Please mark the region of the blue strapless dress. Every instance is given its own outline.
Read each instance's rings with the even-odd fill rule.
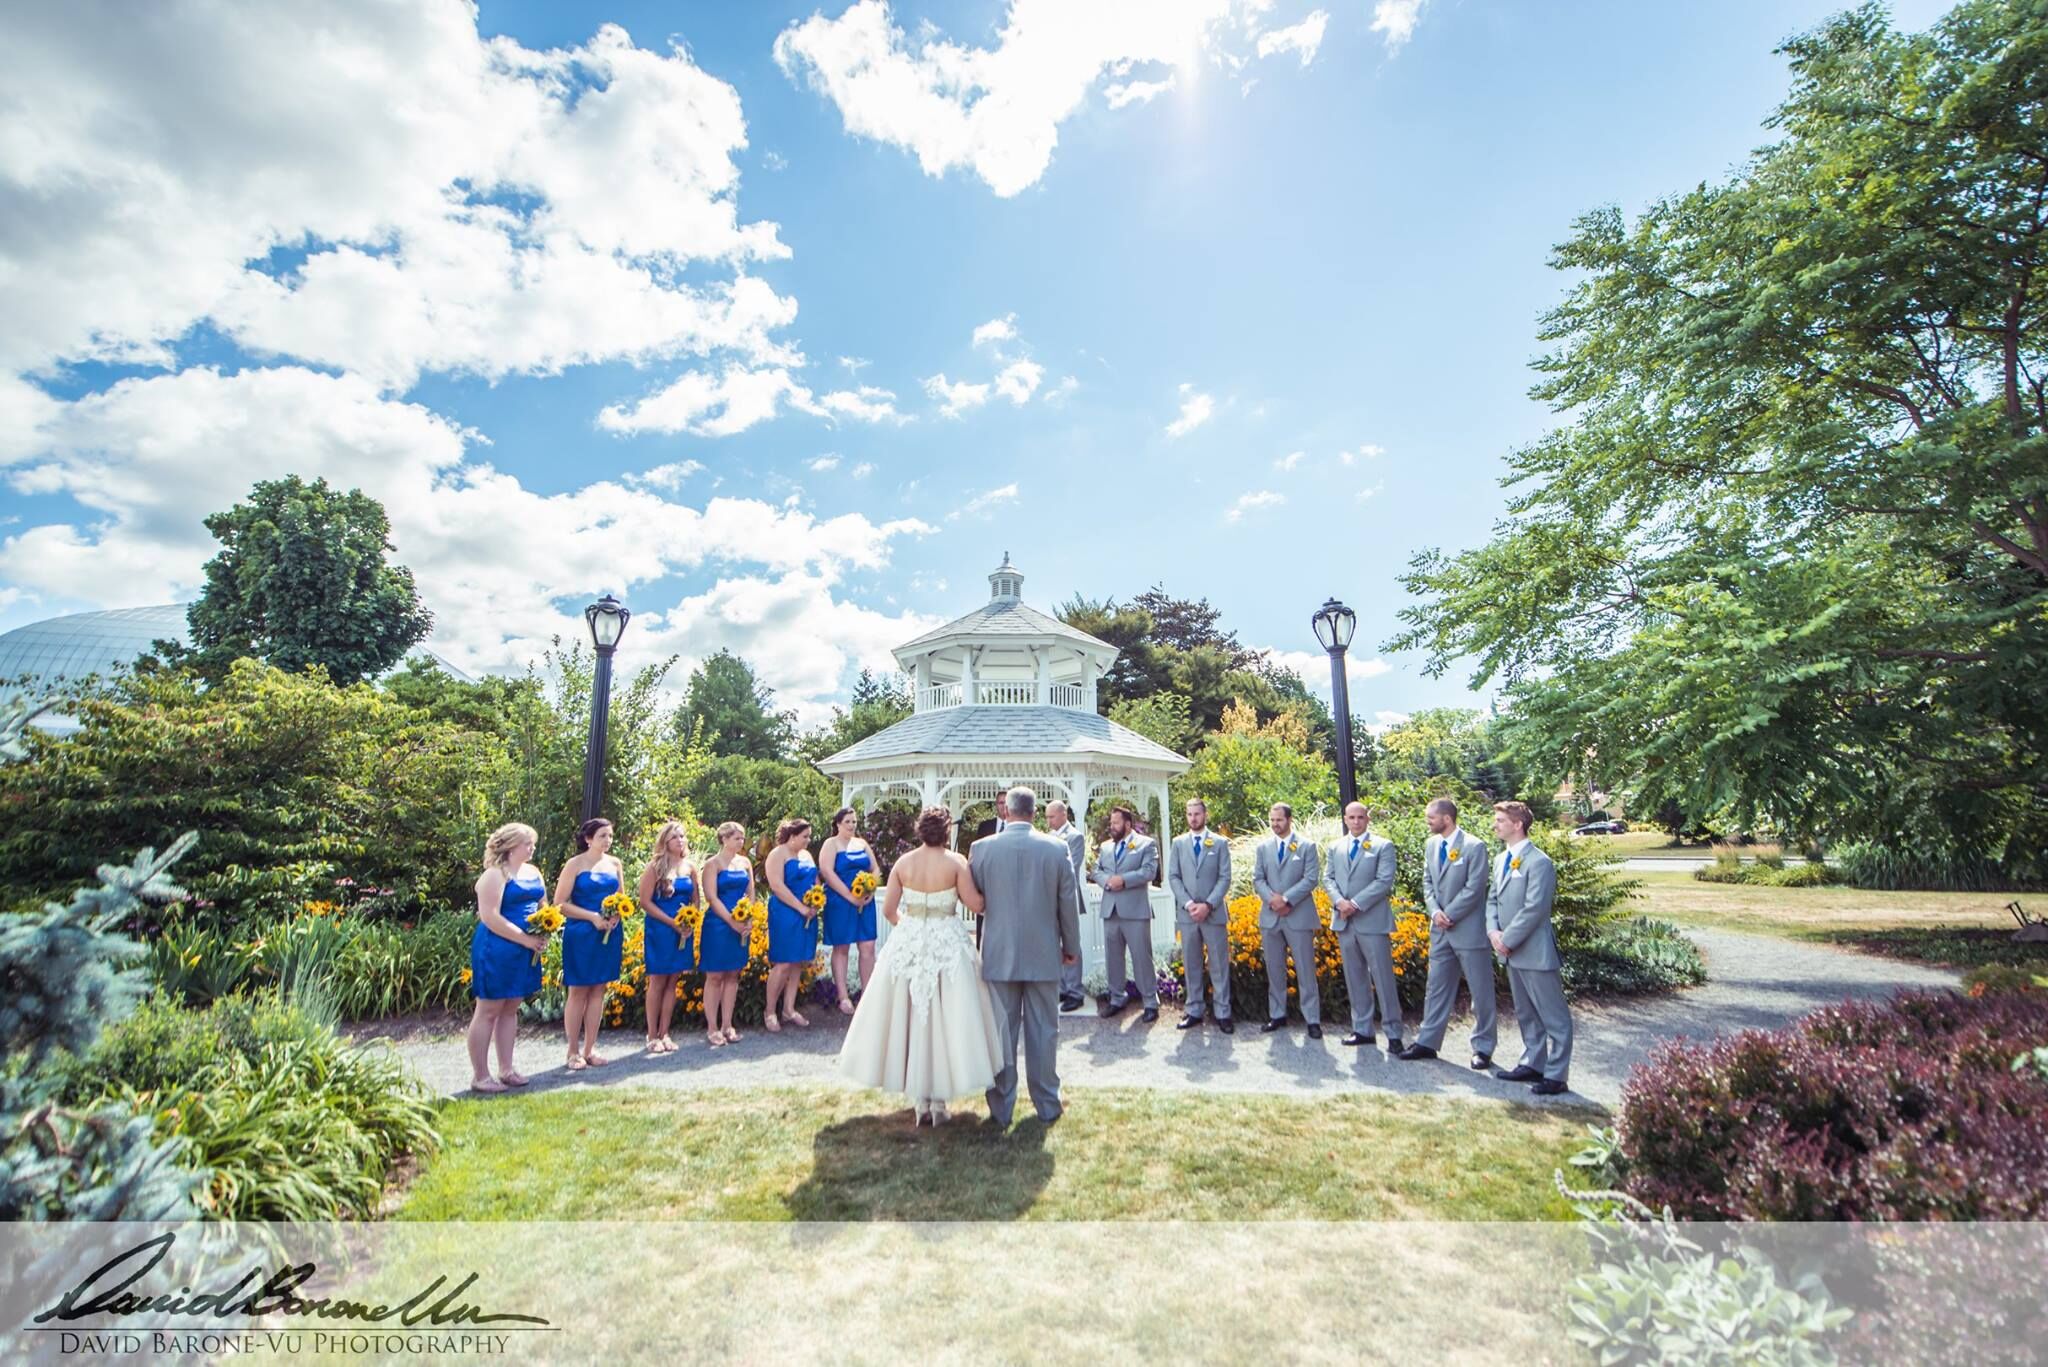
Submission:
[[[750,956],[750,944],[707,906],[700,938],[699,967],[706,973],[738,971],[746,967]],[[750,875],[746,871],[727,868],[720,871],[716,879],[717,898],[729,911],[747,895]]]
[[[602,932],[588,922],[570,918],[562,933],[563,983],[569,987],[601,986],[618,980],[622,974],[623,948],[627,927],[623,922],[611,931],[608,944],[601,941]],[[601,914],[604,899],[620,890],[620,880],[616,875],[586,871],[578,874],[572,887],[571,902],[586,911]]]
[[[823,942],[830,947],[877,940],[876,898],[871,898],[865,905],[858,905],[834,891],[828,883],[826,887],[826,904],[821,917]],[[874,862],[868,850],[842,850],[834,857],[834,872],[842,883],[850,887],[855,876],[861,872],[875,873]]]
[[[685,925],[681,934],[665,925],[650,915],[645,918],[645,970],[650,975],[669,975],[692,971],[696,965],[695,941]],[[694,900],[694,883],[688,876],[680,876],[675,880],[672,892],[666,898],[657,893],[652,904],[673,918]]]
[[[537,992],[542,988],[542,969],[531,950],[494,932],[480,919],[473,930],[471,951],[472,993],[479,1000],[519,999]],[[514,927],[524,930],[527,917],[545,899],[546,887],[541,880],[512,879],[504,884],[499,911]]]
[[[768,918],[769,941],[768,956],[771,964],[807,963],[815,959],[818,946],[818,918],[811,916],[799,903],[785,902],[780,897],[771,897]],[[819,881],[819,870],[814,860],[806,852],[787,860],[783,867],[785,884],[793,898],[800,899]]]

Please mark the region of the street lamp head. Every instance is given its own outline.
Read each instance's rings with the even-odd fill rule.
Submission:
[[[1330,597],[1312,619],[1316,636],[1326,651],[1334,653],[1347,650],[1355,629],[1356,617],[1353,611],[1335,599]]]
[[[601,652],[608,652],[616,646],[630,618],[630,610],[608,592],[596,602],[586,607],[584,614],[595,646]]]

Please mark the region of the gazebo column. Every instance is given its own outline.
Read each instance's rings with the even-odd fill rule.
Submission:
[[[1051,705],[1052,673],[1052,650],[1048,646],[1035,649],[1034,653],[1037,663],[1037,702],[1041,705]]]

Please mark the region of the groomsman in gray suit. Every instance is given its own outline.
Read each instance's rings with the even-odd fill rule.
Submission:
[[[1099,1014],[1113,1017],[1134,999],[1143,1000],[1142,1020],[1149,1023],[1158,1020],[1158,987],[1152,947],[1150,885],[1158,869],[1157,843],[1135,832],[1136,816],[1132,809],[1118,805],[1110,815],[1110,839],[1102,844],[1092,875],[1102,891],[1100,905],[1107,969],[1107,990],[1099,999]],[[1134,981],[1125,982],[1126,948]]]
[[[1080,886],[1083,880],[1086,856],[1086,834],[1071,819],[1070,810],[1064,801],[1054,800],[1045,805],[1048,832],[1064,842],[1075,877],[1077,906],[1077,915],[1085,912],[1085,903],[1080,900]],[[1072,962],[1064,965],[1060,982],[1060,1009],[1064,1012],[1078,1011],[1084,1003],[1082,963],[1078,954]]]
[[[1432,836],[1425,842],[1424,893],[1432,927],[1424,1016],[1415,1040],[1397,1056],[1408,1061],[1437,1058],[1462,976],[1470,993],[1474,1020],[1471,1067],[1476,1070],[1490,1069],[1496,1037],[1496,1000],[1493,957],[1487,936],[1485,910],[1489,862],[1486,844],[1461,830],[1456,803],[1440,797],[1429,804],[1425,814]]]
[[[1495,1069],[1494,1076],[1503,1080],[1532,1083],[1531,1091],[1542,1096],[1567,1092],[1574,1029],[1563,991],[1552,914],[1556,891],[1556,871],[1553,861],[1529,840],[1532,810],[1519,800],[1494,804],[1494,828],[1506,848],[1494,873],[1487,909],[1489,936],[1494,952],[1506,960],[1513,1003],[1523,1043],[1521,1062],[1512,1070]]]
[[[1254,888],[1262,903],[1260,918],[1262,950],[1268,979],[1268,1019],[1261,1033],[1274,1033],[1286,1025],[1286,955],[1292,955],[1302,1011],[1310,1039],[1321,1039],[1319,985],[1317,981],[1313,944],[1319,921],[1312,895],[1319,877],[1315,845],[1293,833],[1291,805],[1275,803],[1268,814],[1273,836],[1260,842],[1255,852]]]
[[[1396,874],[1395,843],[1374,838],[1369,831],[1370,812],[1364,803],[1353,801],[1343,811],[1347,834],[1327,848],[1323,883],[1332,908],[1332,921],[1342,954],[1346,986],[1351,1005],[1351,1033],[1340,1042],[1350,1047],[1374,1043],[1375,1013],[1386,1021],[1389,1053],[1401,1051],[1402,1018],[1391,949],[1393,914],[1390,901]]]
[[[1061,843],[1031,827],[1037,801],[1032,790],[1021,787],[1010,790],[1004,798],[1005,829],[991,837],[976,841],[970,849],[970,874],[987,901],[982,914],[981,975],[991,996],[1001,1037],[1002,1066],[986,1094],[990,1117],[999,1128],[1006,1130],[1012,1117],[1018,1082],[1017,1054],[1022,1043],[1030,1093],[1038,1118],[1049,1123],[1058,1119],[1063,1110],[1056,1062],[1058,1029],[1056,990],[1062,964],[1078,954],[1080,944],[1071,869]]]
[[[1221,1031],[1233,1034],[1227,901],[1231,877],[1231,856],[1227,841],[1208,831],[1206,802],[1198,798],[1186,803],[1187,831],[1173,840],[1170,853],[1168,882],[1176,909],[1176,925],[1181,937],[1186,989],[1186,1013],[1176,1028],[1183,1030],[1199,1027],[1209,1006],[1206,996],[1214,995],[1214,1016]],[[1204,955],[1207,959],[1207,995],[1205,990]]]

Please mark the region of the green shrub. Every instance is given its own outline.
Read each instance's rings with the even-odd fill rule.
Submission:
[[[469,967],[469,945],[475,922],[473,912],[441,907],[416,927],[341,915],[303,914],[245,931],[242,939],[199,924],[172,923],[151,946],[154,975],[160,991],[196,1009],[246,989],[316,983],[341,1020],[375,1019],[463,1004],[469,992],[462,973]]]
[[[1642,916],[1605,923],[1590,941],[1563,952],[1561,976],[1567,993],[1573,995],[1632,995],[1665,991],[1703,983],[1708,975],[1696,944],[1670,923]]]
[[[1864,889],[1976,892],[2022,890],[2040,886],[2039,882],[1987,857],[1947,849],[1925,842],[1900,841],[1860,841],[1837,846],[1830,852],[1845,883]]]
[[[320,1220],[372,1215],[391,1166],[401,1154],[429,1152],[436,1144],[431,1099],[398,1059],[375,1046],[351,1046],[305,1006],[264,993],[224,999],[199,1012],[158,999],[107,1032],[85,1057],[64,1069],[65,1094],[76,1101],[112,1100],[153,1118],[158,1137],[183,1139],[182,1162],[208,1171],[201,1203],[211,1217],[225,1219]]]
[[[1809,887],[1824,886],[1839,881],[1838,875],[1827,864],[1812,862],[1796,865],[1742,864],[1735,859],[1731,850],[1725,858],[1718,852],[1714,863],[1696,868],[1693,876],[1697,881],[1777,887]]]
[[[1969,996],[1978,997],[1994,993],[2039,991],[2048,979],[2048,958],[2018,960],[2010,963],[1986,963],[1973,968],[1964,975],[1961,983]]]

